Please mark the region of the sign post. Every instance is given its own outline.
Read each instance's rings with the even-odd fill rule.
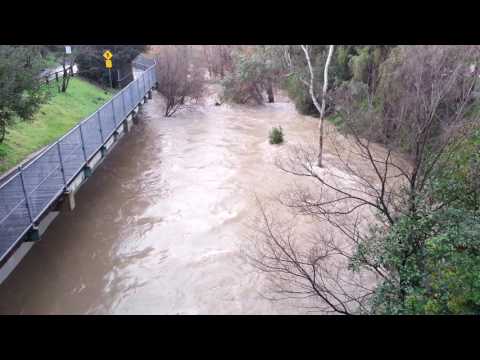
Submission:
[[[112,60],[111,60],[113,56],[111,52],[108,50],[106,50],[103,54],[103,56],[105,60],[105,66],[108,70],[109,74],[109,79],[111,88],[113,88],[112,78],[111,73],[112,64]]]

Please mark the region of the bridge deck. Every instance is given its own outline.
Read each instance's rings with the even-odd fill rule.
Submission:
[[[144,67],[144,72],[94,113],[82,121],[61,138],[46,148],[24,166],[19,167],[7,180],[0,184],[0,265],[19,244],[24,240],[26,235],[48,211],[50,207],[58,198],[87,164],[114,134],[128,116],[138,105],[154,86],[156,82],[154,67],[151,62],[149,67]]]

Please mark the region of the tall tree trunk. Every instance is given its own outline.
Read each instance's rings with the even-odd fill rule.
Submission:
[[[0,119],[0,144],[4,141],[6,134],[6,121],[2,119]]]
[[[68,69],[66,63],[66,57],[64,53],[62,66],[63,68],[63,75],[61,88],[61,92],[66,92],[66,91],[68,87],[68,83],[70,74],[68,73]],[[72,71],[73,73],[73,68]]]
[[[63,70],[63,76],[62,81],[61,92],[66,92],[67,87],[67,83],[68,73],[64,63]]]
[[[328,54],[326,62],[324,69],[324,81],[322,93],[322,102],[321,107],[317,100],[314,93],[314,74],[312,66],[308,49],[305,45],[300,45],[305,54],[310,74],[309,91],[313,102],[317,110],[320,114],[319,129],[319,143],[318,166],[322,168],[323,148],[324,119],[325,114],[326,100],[326,96],[328,84],[328,70],[333,52],[334,48],[334,45],[330,45]]]
[[[268,98],[268,102],[270,103],[274,103],[274,99],[273,86],[271,81],[269,81],[267,87],[266,91],[267,91]]]
[[[254,97],[256,101],[259,105],[264,103],[264,98],[261,91],[256,83],[255,85],[254,83]]]

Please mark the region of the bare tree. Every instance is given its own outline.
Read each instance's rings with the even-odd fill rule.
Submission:
[[[220,73],[220,77],[223,79],[225,75],[226,71],[230,71],[232,68],[233,63],[232,54],[234,47],[230,45],[217,45],[216,47],[219,59],[218,72]]]
[[[320,115],[319,126],[319,141],[318,162],[318,166],[322,167],[323,142],[324,126],[324,121],[326,102],[326,98],[328,83],[328,71],[334,49],[334,45],[329,45],[329,50],[324,68],[324,74],[322,96],[322,102],[321,106],[320,106],[314,93],[314,73],[311,62],[309,52],[308,46],[302,44],[301,47],[304,52],[306,58],[309,71],[310,75],[309,88],[310,95],[315,106]]]
[[[352,314],[360,308],[366,311],[368,297],[373,293],[373,289],[365,285],[361,274],[352,274],[348,269],[345,260],[349,255],[348,251],[341,246],[334,237],[325,233],[312,232],[299,236],[297,228],[298,222],[279,220],[278,215],[268,211],[264,205],[257,199],[260,211],[253,223],[249,246],[244,253],[246,257],[254,267],[265,274],[270,282],[272,295],[267,295],[273,300],[282,300],[291,299],[298,300],[300,305],[310,312]]]
[[[211,46],[205,45],[201,47],[202,51],[203,59],[209,75],[209,78],[213,78],[214,73],[213,66],[213,57],[212,50]]]
[[[165,117],[170,117],[180,110],[188,107],[196,103],[202,95],[205,81],[204,76],[199,65],[195,60],[192,54],[191,48],[186,46],[165,46],[156,56],[157,69],[156,69],[159,93],[165,98]]]
[[[202,45],[202,51],[203,59],[205,63],[211,78],[215,78],[218,77],[222,79],[224,78],[226,73],[232,70],[233,64],[233,59],[232,55],[234,50],[242,46],[224,45]]]
[[[478,63],[479,47],[472,46],[403,46],[387,65],[379,89],[386,108],[379,110],[374,105],[374,94],[363,94],[367,98],[358,99],[348,87],[341,87],[334,95],[337,109],[344,123],[345,135],[329,136],[331,161],[328,169],[315,167],[316,157],[314,148],[296,145],[287,158],[277,159],[277,166],[285,172],[306,180],[303,185],[297,185],[278,198],[279,203],[296,214],[305,216],[315,221],[316,226],[310,234],[295,234],[292,227],[283,229],[260,207],[262,224],[253,238],[254,250],[249,252],[249,257],[255,266],[268,274],[281,293],[298,297],[317,297],[319,310],[346,314],[375,311],[371,302],[379,284],[389,284],[390,295],[398,298],[399,302],[405,302],[407,287],[421,286],[422,276],[413,280],[403,270],[409,260],[417,262],[419,270],[424,272],[424,237],[412,233],[393,244],[385,239],[392,227],[396,225],[403,214],[415,219],[421,212],[419,197],[428,194],[428,185],[436,171],[442,168],[464,137],[473,121],[478,124],[478,118],[468,118],[472,103],[472,93],[478,80]],[[437,201],[423,206],[434,212],[449,204]],[[391,255],[392,248],[396,250],[394,262]],[[469,70],[471,64],[475,64],[473,72]],[[378,125],[389,124],[388,129]],[[384,143],[386,147],[379,146],[378,142]]]

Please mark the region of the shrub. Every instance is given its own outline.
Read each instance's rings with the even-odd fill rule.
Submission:
[[[164,116],[169,117],[175,114],[178,110],[186,108],[194,104],[200,99],[203,94],[205,82],[203,71],[197,64],[198,59],[194,55],[193,49],[190,47],[173,45],[171,46],[164,46],[160,52],[155,57],[157,65],[156,72],[158,87],[157,91],[165,98],[165,107]]]
[[[225,100],[241,104],[252,102],[256,104],[262,104],[264,100],[262,93],[266,81],[268,76],[266,64],[262,58],[258,55],[248,56],[241,54],[235,54],[234,59],[234,70],[223,79],[221,83],[224,89],[224,96]]]
[[[278,144],[283,143],[283,131],[280,125],[277,129],[277,127],[273,127],[269,134],[269,138],[270,144]]]

